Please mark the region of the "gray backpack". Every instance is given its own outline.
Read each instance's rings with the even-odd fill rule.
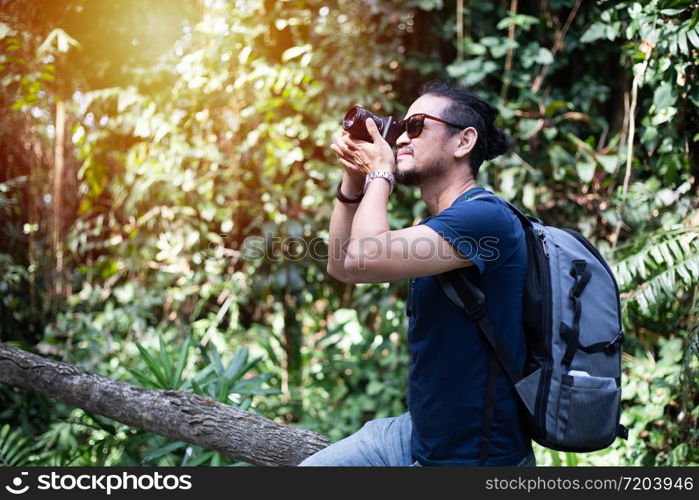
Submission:
[[[622,331],[620,298],[616,281],[608,265],[591,243],[578,232],[543,225],[540,220],[526,216],[514,206],[507,203],[524,227],[528,255],[528,269],[524,293],[524,327],[528,352],[524,373],[520,372],[494,330],[485,309],[486,298],[481,290],[469,280],[464,270],[456,270],[439,276],[442,287],[451,301],[464,308],[469,318],[476,322],[491,348],[491,355],[482,438],[481,459],[485,461],[496,396],[496,381],[500,367],[504,368],[523,404],[528,427],[533,439],[543,446],[562,451],[587,452],[607,448],[617,437],[628,438],[628,430],[620,424]]]

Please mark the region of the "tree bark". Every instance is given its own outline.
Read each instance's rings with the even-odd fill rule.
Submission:
[[[75,365],[55,361],[0,343],[0,381],[23,390],[36,392],[53,398],[63,403],[102,415],[127,425],[213,450],[243,461],[258,465],[272,465],[287,466],[296,465],[304,459],[329,444],[327,438],[319,434],[277,423],[258,415],[187,392],[147,389],[100,376]]]

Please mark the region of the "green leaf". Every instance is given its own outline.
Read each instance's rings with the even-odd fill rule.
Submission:
[[[597,22],[591,25],[582,36],[579,41],[584,44],[592,42],[606,37],[606,24]]]
[[[493,61],[487,61],[480,57],[467,60],[452,64],[447,67],[447,72],[451,77],[459,80],[459,83],[465,86],[471,86],[476,84],[481,81],[499,68],[498,64]]]
[[[617,37],[619,34],[621,26],[621,23],[617,21],[611,24],[606,27],[606,38],[610,41],[614,41]]]
[[[530,139],[537,130],[539,126],[539,120],[531,119],[523,119],[519,121],[518,126],[519,136],[523,139]]]
[[[0,22],[0,39],[3,39],[14,32],[10,26],[5,23]]]
[[[571,467],[575,467],[577,466],[579,462],[578,455],[575,453],[570,452],[566,452],[565,454],[566,460],[566,466]]]
[[[179,352],[177,367],[175,371],[174,380],[175,383],[173,388],[177,389],[181,387],[182,377],[189,355],[189,351],[191,343],[191,336],[188,335],[186,340]]]
[[[499,30],[509,28],[510,24],[514,24],[516,26],[521,28],[527,32],[533,25],[539,24],[539,19],[533,16],[522,14],[510,14],[504,18],[499,21],[496,27]]]
[[[183,461],[182,466],[186,466],[193,467],[200,465],[213,458],[216,452],[211,451],[207,451],[195,457],[190,460]]]
[[[619,158],[614,155],[596,155],[596,159],[599,163],[604,169],[607,173],[611,174],[615,173],[618,167],[619,163]]]
[[[234,381],[238,379],[244,372],[244,365],[247,360],[248,356],[248,349],[246,346],[242,346],[236,353],[233,358],[230,362],[228,367],[226,371],[226,379],[229,381]]]
[[[685,8],[681,8],[679,9],[664,9],[660,10],[660,13],[665,16],[675,16],[685,11],[687,9]]]
[[[678,42],[680,50],[683,54],[688,55],[690,53],[687,41],[687,33],[681,31],[678,35]]]
[[[106,418],[96,414],[83,410],[88,417],[91,418],[96,426],[114,436],[118,433],[117,429],[112,420]]]
[[[197,394],[204,396],[208,394],[196,381],[192,380],[191,383],[193,391]]]
[[[379,381],[373,380],[369,382],[369,383],[366,390],[367,395],[371,396],[375,396],[382,392],[384,388],[384,384],[380,383]]]
[[[540,47],[534,59],[538,64],[543,65],[551,65],[554,61],[553,55],[548,49],[544,47]]]
[[[292,47],[286,50],[282,55],[282,62],[287,62],[308,52],[313,48],[310,44],[306,44],[300,46]]]
[[[673,85],[666,81],[664,81],[655,89],[653,100],[655,107],[655,112],[657,113],[675,104],[677,97]]]
[[[518,44],[516,41],[503,38],[501,40],[502,43],[499,43],[490,47],[490,51],[494,59],[499,59],[505,57],[510,50],[518,48]]]
[[[0,465],[5,466],[13,466],[17,467],[26,465],[26,457],[32,450],[28,443],[28,438],[23,437],[20,429],[12,430],[9,424],[5,424],[0,430]]]
[[[581,181],[587,183],[592,181],[595,172],[596,164],[594,161],[579,161],[576,165],[576,170],[578,174]]]
[[[167,347],[165,343],[164,339],[160,331],[158,335],[159,341],[159,354],[161,365],[163,369],[163,374],[165,378],[168,382],[168,388],[177,388],[175,387],[170,387],[170,384],[173,380],[173,370],[171,361],[169,356],[167,352]]]
[[[213,356],[214,362],[214,366],[217,374],[221,377],[225,377],[225,372],[220,355],[216,346],[212,343],[211,349]]]
[[[140,373],[135,370],[130,368],[125,369],[133,376],[143,385],[146,387],[153,387],[160,388],[160,384],[156,381]]]
[[[669,50],[672,55],[677,55],[678,43],[677,37],[672,37],[671,40]]]
[[[687,36],[692,45],[696,48],[699,48],[699,32],[696,28],[687,32]]]
[[[406,5],[411,6],[417,6],[421,10],[426,11],[439,10],[443,8],[443,0],[412,0]]]
[[[164,389],[168,389],[168,381],[161,370],[158,363],[146,350],[140,343],[136,342],[136,346],[140,353],[142,358],[151,372],[156,378],[159,383],[160,388]]]
[[[28,444],[28,439],[25,438],[16,442],[14,445],[15,448],[13,452],[5,456],[5,460],[15,466],[20,466],[27,463],[26,457],[33,451]]]
[[[148,453],[144,458],[144,462],[150,462],[167,454],[171,452],[179,449],[187,445],[187,443],[179,441],[171,442],[153,451]]]
[[[279,395],[283,393],[279,389],[271,388],[252,388],[250,389],[240,389],[229,395],[229,399],[233,399],[233,394],[248,395]]]
[[[238,60],[240,65],[244,65],[248,60],[252,52],[252,47],[250,46],[245,46],[241,51],[238,56]]]
[[[63,30],[59,28],[56,28],[51,31],[47,37],[37,50],[37,54],[41,55],[52,50],[54,41],[56,42],[56,48],[58,52],[67,52],[71,46],[80,47],[80,43],[69,35]]]
[[[533,211],[535,210],[536,190],[533,184],[529,183],[524,186],[523,190],[522,201],[523,204],[528,210]]]

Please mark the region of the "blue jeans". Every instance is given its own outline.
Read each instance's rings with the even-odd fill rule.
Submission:
[[[411,452],[411,438],[412,426],[410,416],[407,412],[398,417],[385,418],[369,421],[357,432],[348,437],[337,442],[305,459],[299,466],[420,466],[420,463],[413,459]],[[535,460],[533,452],[517,466],[535,466]]]

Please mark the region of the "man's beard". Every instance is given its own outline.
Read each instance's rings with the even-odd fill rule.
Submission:
[[[434,159],[428,167],[419,171],[413,166],[412,170],[405,171],[397,170],[395,173],[395,178],[397,183],[408,186],[420,186],[431,179],[442,175],[445,170],[445,168],[440,159]]]

